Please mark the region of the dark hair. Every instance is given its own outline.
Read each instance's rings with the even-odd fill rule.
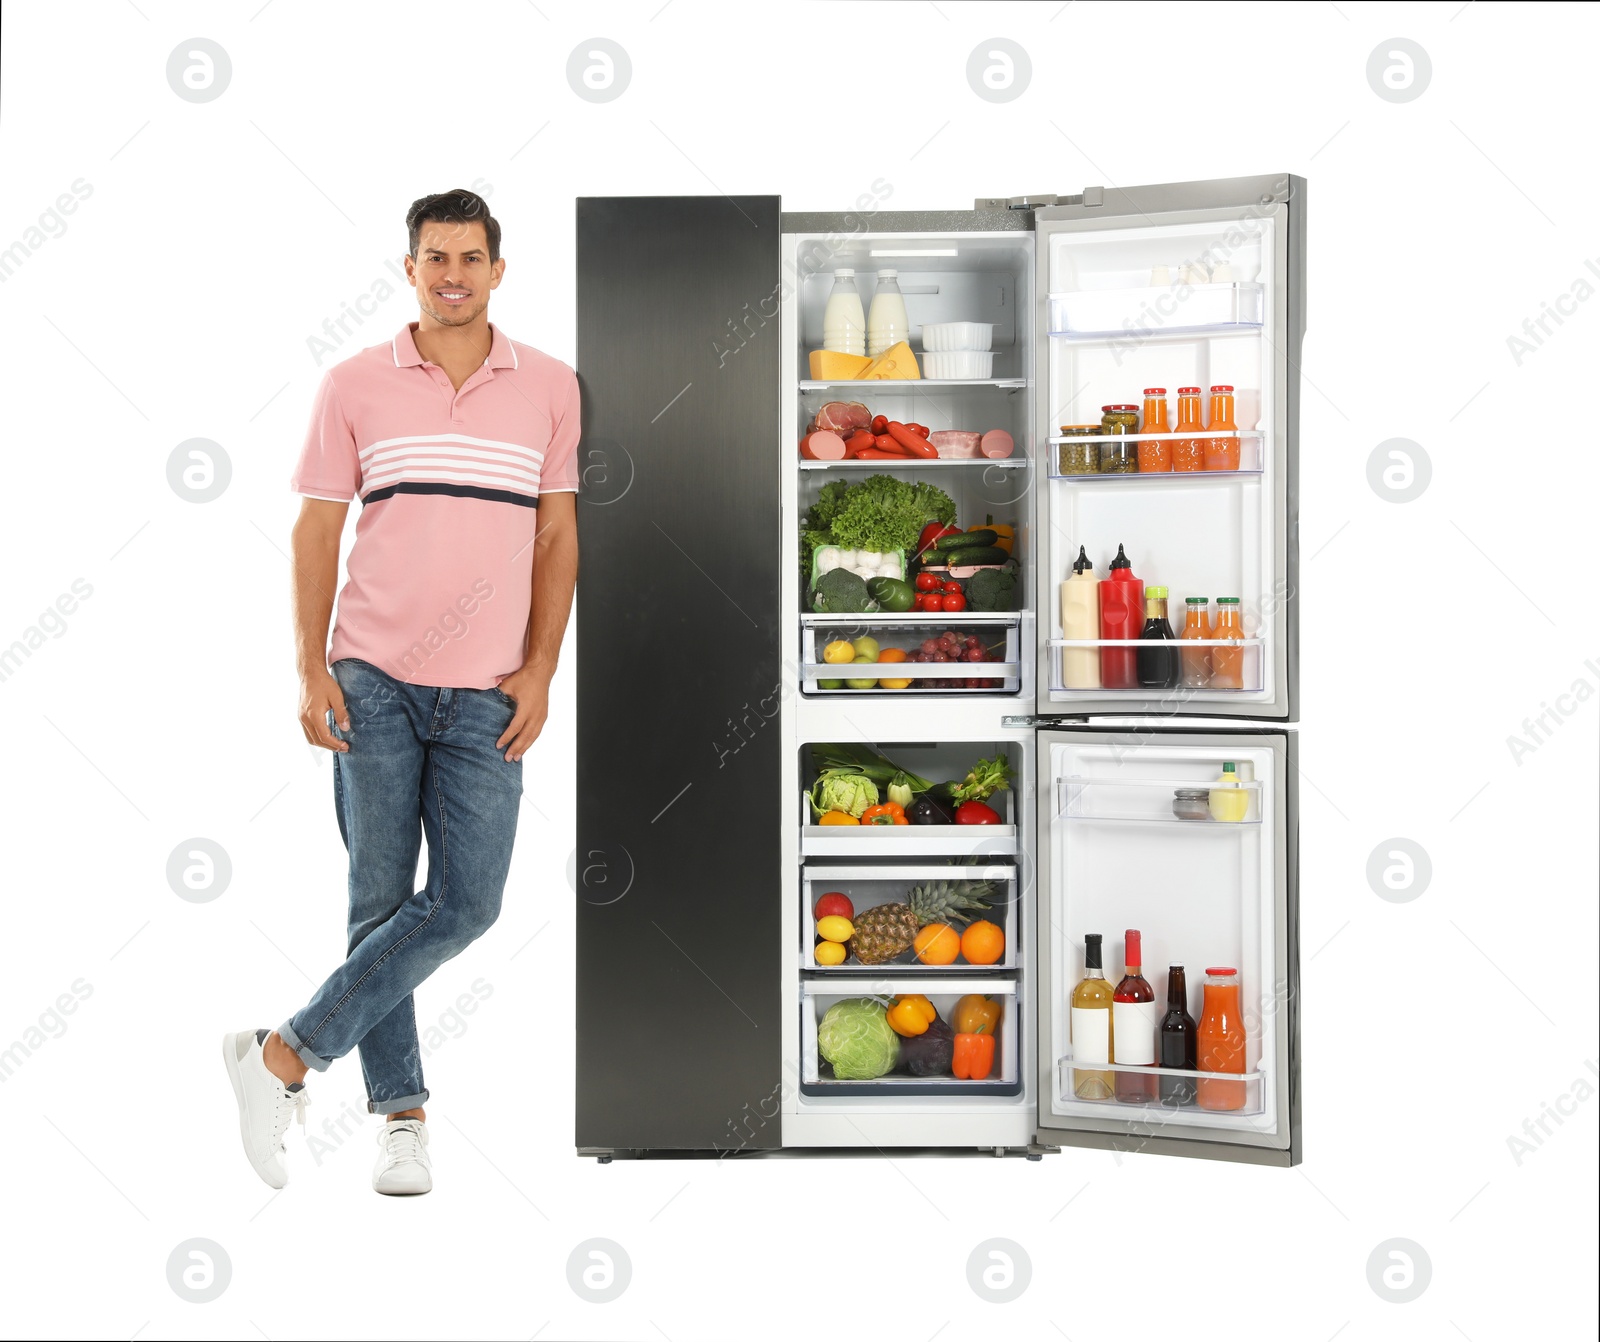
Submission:
[[[428,195],[414,201],[407,211],[406,219],[409,241],[409,256],[416,258],[421,227],[426,222],[459,223],[482,222],[485,228],[490,262],[499,261],[501,234],[500,224],[493,217],[486,201],[476,193],[463,189]]]

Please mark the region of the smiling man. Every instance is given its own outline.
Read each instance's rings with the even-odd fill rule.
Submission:
[[[580,406],[572,368],[510,338],[488,321],[488,301],[504,275],[500,227],[479,195],[460,189],[419,199],[409,209],[407,270],[421,313],[391,338],[331,368],[321,384],[291,487],[304,498],[293,534],[295,639],[301,684],[300,723],[308,742],[333,752],[336,814],[349,859],[347,958],[279,1028],[227,1034],[223,1056],[239,1106],[241,1137],[252,1168],[273,1188],[286,1184],[284,1137],[292,1117],[304,1118],[304,1075],[358,1048],[372,1113],[386,1116],[373,1183],[381,1194],[422,1194],[432,1187],[413,989],[495,923],[508,873],[522,790],[521,761],[541,732],[578,570],[575,507]],[[329,651],[328,635],[344,520],[353,497],[362,504]],[[427,879],[416,888],[422,838],[428,849]]]

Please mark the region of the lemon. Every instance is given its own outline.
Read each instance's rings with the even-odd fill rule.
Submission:
[[[840,944],[848,942],[853,935],[853,926],[850,920],[838,915],[830,915],[817,921],[817,932],[825,941]]]
[[[825,940],[816,945],[814,952],[815,960],[819,965],[828,966],[834,966],[843,963],[847,954],[846,947],[838,942]]]
[[[850,663],[856,658],[856,649],[848,640],[834,640],[826,645],[823,654],[824,663],[835,664]]]

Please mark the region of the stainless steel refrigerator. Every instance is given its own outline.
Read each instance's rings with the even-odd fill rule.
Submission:
[[[577,202],[578,369],[585,397],[578,609],[577,1150],[590,1155],[747,1154],[811,1149],[976,1149],[1035,1156],[1069,1145],[1291,1165],[1300,1160],[1297,794],[1299,351],[1304,328],[1305,181],[1287,175],[979,201],[973,210],[895,212],[887,182],[864,188],[848,213],[784,213],[777,197],[592,198]],[[1015,610],[834,614],[812,611],[799,530],[827,484],[881,474],[936,484],[956,504],[957,526],[1012,525]],[[1200,1018],[1206,969],[1235,968],[1246,1035],[1244,1069],[1220,1106],[1085,1098],[1069,1010],[1090,932],[1104,937],[1106,978],[1117,984],[1128,928],[1142,932],[1144,973],[1164,1009],[1169,964],[1187,966],[1189,1015]],[[1081,550],[1102,581],[1120,548],[1145,587],[1166,586],[1176,636],[1188,598],[1238,600],[1239,629],[1163,649],[1227,661],[1187,688],[1093,688],[1082,673],[1118,645],[1064,626],[1060,593]],[[904,899],[912,885],[959,877],[989,880],[1005,950],[992,964],[818,963],[813,908],[821,892],[843,892],[857,911]],[[968,993],[1000,1003],[994,1066],[984,1079],[892,1073],[844,1080],[819,1053],[819,1025],[836,1002],[924,993],[945,1018]],[[864,743],[922,777],[955,779],[980,758],[1005,757],[1013,782],[993,799],[1001,824],[823,827],[806,799],[819,743]],[[990,356],[958,370],[983,376],[874,380],[812,378],[825,309],[841,268],[853,271],[865,305],[881,272],[896,271],[919,367],[935,371],[921,328],[961,320],[990,329]],[[1200,470],[1084,470],[1080,428],[1153,389],[1229,387],[1235,417]],[[849,402],[929,430],[1004,431],[1011,453],[916,460],[806,460],[798,444],[825,405]],[[947,631],[977,635],[987,655],[954,686],[841,679],[824,654],[842,639],[910,649]],[[1242,819],[1179,818],[1180,789],[1202,806],[1230,763]],[[1178,438],[1119,438],[1118,452],[1158,467]]]

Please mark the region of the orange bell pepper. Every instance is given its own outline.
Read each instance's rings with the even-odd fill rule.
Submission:
[[[926,995],[916,994],[897,995],[895,1004],[887,1013],[888,1022],[898,1035],[909,1037],[924,1034],[937,1016],[936,1010]]]
[[[956,1034],[953,1042],[952,1073],[957,1079],[985,1080],[990,1076],[993,1066],[996,1040],[993,1034],[987,1033],[964,1032]]]
[[[860,823],[864,825],[874,824],[879,825],[909,825],[903,806],[894,802],[884,802],[867,808],[860,818]]]
[[[997,1000],[978,994],[968,994],[959,999],[952,1017],[952,1023],[957,1033],[995,1034],[1002,1013],[1002,1004]]]
[[[818,821],[819,825],[826,826],[855,825],[860,823],[856,818],[841,810],[830,810],[822,815]]]

